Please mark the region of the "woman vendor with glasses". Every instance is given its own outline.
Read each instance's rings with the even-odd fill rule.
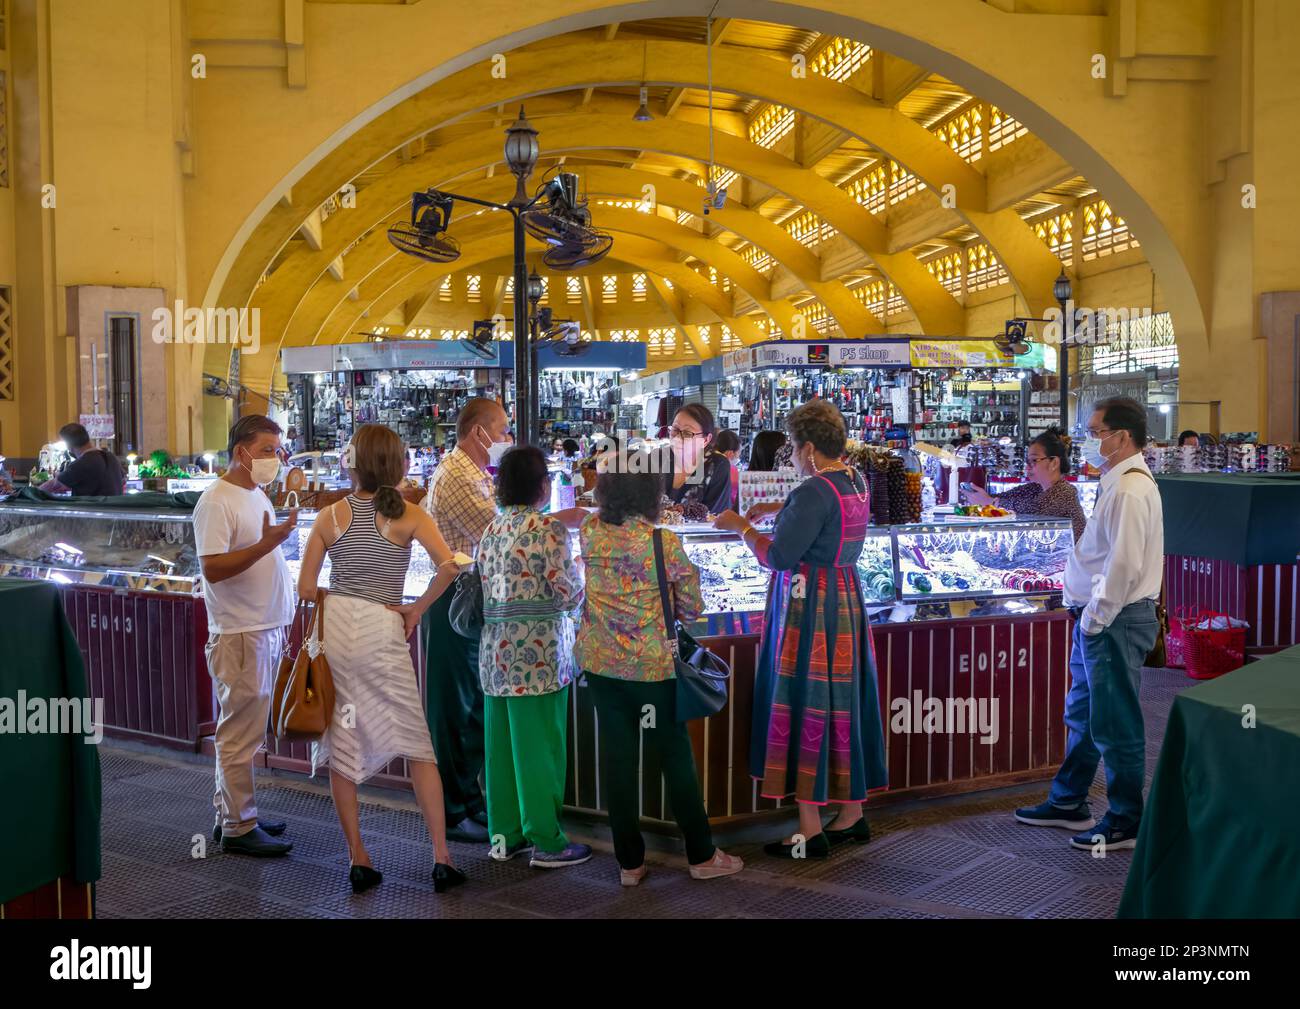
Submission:
[[[715,421],[712,412],[701,404],[686,404],[675,414],[669,432],[671,451],[669,471],[665,478],[665,495],[676,504],[699,503],[710,514],[720,514],[731,506],[731,463],[727,457],[714,449]]]

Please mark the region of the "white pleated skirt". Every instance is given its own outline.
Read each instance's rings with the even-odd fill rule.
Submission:
[[[400,757],[415,761],[436,761],[417,680],[400,615],[375,602],[331,593],[325,598],[324,653],[330,665],[335,692],[335,705],[331,725],[320,741],[312,744],[312,774],[325,765],[358,785],[383,770],[393,760]]]

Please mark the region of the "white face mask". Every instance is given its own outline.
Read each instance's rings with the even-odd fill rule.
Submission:
[[[504,454],[513,446],[507,441],[496,442],[487,437],[487,431],[480,426],[479,430],[483,433],[485,443],[484,447],[488,457],[488,466],[498,467]]]
[[[1082,453],[1086,461],[1095,468],[1101,469],[1108,463],[1108,456],[1102,451],[1101,446],[1105,439],[1089,436],[1082,447]],[[1106,438],[1111,436],[1107,433]]]
[[[278,457],[262,458],[252,458],[250,454],[249,472],[255,484],[262,486],[272,483],[279,475],[281,464]]]

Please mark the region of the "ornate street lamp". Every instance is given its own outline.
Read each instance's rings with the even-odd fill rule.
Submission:
[[[525,187],[538,159],[539,153],[538,131],[532,127],[525,117],[523,106],[521,105],[518,118],[506,131],[504,154],[507,166],[517,181],[517,190],[512,203],[522,205],[530,202]]]
[[[1053,293],[1061,308],[1062,341],[1060,347],[1060,427],[1065,432],[1069,433],[1069,386],[1070,382],[1069,361],[1069,345],[1074,327],[1074,320],[1067,308],[1072,296],[1072,285],[1062,265],[1061,272],[1054,284]]]
[[[507,166],[518,182],[516,193],[509,205],[513,212],[514,289],[514,372],[517,444],[531,445],[537,436],[536,404],[533,391],[536,385],[530,343],[528,297],[531,293],[526,273],[525,248],[525,233],[522,211],[530,202],[526,189],[527,182],[537,162],[539,152],[538,133],[527,120],[521,104],[518,118],[506,131],[504,155]]]

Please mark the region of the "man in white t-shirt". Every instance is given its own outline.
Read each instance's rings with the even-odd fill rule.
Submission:
[[[296,527],[296,509],[278,526],[271,502],[262,487],[277,478],[280,466],[280,427],[263,415],[242,416],[229,433],[230,466],[202,495],[192,517],[201,567],[209,630],[206,657],[221,709],[215,733],[217,822],[213,835],[225,851],[261,856],[286,855],[294,845],[278,838],[286,824],[258,820],[255,800],[253,760],[265,738],[274,679],[284,644],[284,630],[294,616],[294,593],[289,570],[279,547]]]

